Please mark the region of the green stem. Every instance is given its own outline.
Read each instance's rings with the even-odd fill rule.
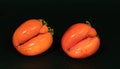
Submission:
[[[87,24],[92,27],[92,26],[89,21],[86,21]]]
[[[91,23],[88,21],[86,21],[87,24],[92,27]],[[98,39],[99,37],[99,35],[97,34]]]

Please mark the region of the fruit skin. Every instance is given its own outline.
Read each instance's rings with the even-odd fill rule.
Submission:
[[[51,33],[51,32],[48,31],[48,27],[45,25],[44,24],[42,19],[39,20],[35,19],[30,19],[26,21],[21,24],[15,31],[12,38],[13,45],[16,49],[17,51],[26,56],[34,56],[42,53],[48,50],[51,46],[53,42],[53,37]]]
[[[85,23],[77,23],[75,24],[74,24],[67,29],[63,35],[61,41],[61,45],[63,50],[69,57],[77,59],[81,59],[86,58],[96,53],[100,46],[100,38],[97,37],[97,33],[95,29],[89,25]]]

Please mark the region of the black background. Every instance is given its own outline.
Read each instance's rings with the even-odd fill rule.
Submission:
[[[34,69],[38,68],[45,69],[95,69],[112,68],[117,68],[119,63],[119,37],[120,33],[119,29],[120,11],[120,2],[116,0],[105,0],[107,1],[101,0],[90,0],[92,1],[86,0],[59,0],[43,0],[45,1],[39,0],[22,0],[16,1],[18,0],[7,1],[5,0],[0,2],[0,32],[1,30],[0,37],[0,65],[1,69]],[[49,25],[50,26],[55,29],[54,34],[54,41],[52,46],[49,50],[42,54],[37,56],[31,57],[27,57],[20,54],[13,48],[12,41],[12,36],[16,28],[25,21],[32,18],[36,18],[37,19],[41,18],[47,21]],[[60,41],[61,43],[61,38],[63,34],[67,28],[75,23],[81,22],[85,22],[86,20],[90,21],[92,25],[97,31],[101,40],[101,43],[100,48],[97,53],[90,57],[85,59],[79,60],[69,58],[66,54],[62,51]]]

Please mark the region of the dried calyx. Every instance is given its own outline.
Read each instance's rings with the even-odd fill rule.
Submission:
[[[43,19],[37,19],[43,22],[42,23],[42,24],[48,26],[48,31],[49,32],[53,35],[54,35],[54,29],[50,27],[49,27],[47,22]]]

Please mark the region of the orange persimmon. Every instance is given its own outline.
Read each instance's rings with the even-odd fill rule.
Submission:
[[[61,41],[61,45],[63,50],[68,56],[72,58],[79,59],[86,58],[96,53],[100,46],[100,39],[97,35],[97,33],[95,29],[96,28],[94,28],[90,25],[86,23],[76,23],[74,24],[67,29],[63,35]]]
[[[13,45],[18,52],[26,56],[34,56],[42,53],[48,50],[51,46],[53,42],[53,37],[52,35],[53,29],[49,29],[51,28],[48,29],[48,25],[47,27],[46,22],[42,19],[30,19],[24,22],[17,28],[13,34],[12,40],[13,44]]]

